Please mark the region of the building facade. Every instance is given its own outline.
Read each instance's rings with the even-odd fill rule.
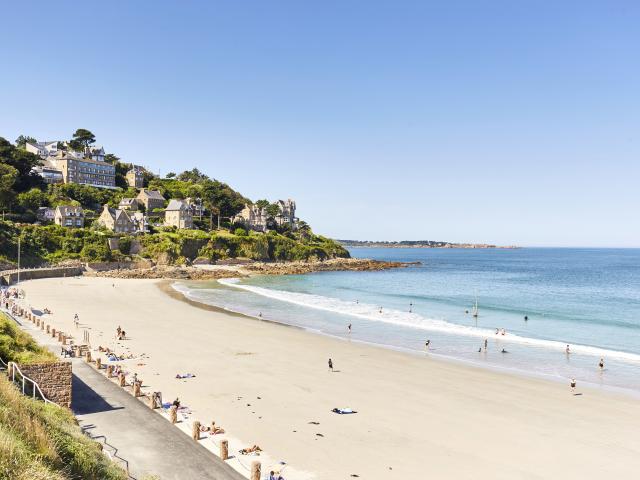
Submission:
[[[84,228],[84,220],[85,216],[82,208],[78,206],[57,206],[54,215],[54,220],[55,224],[61,226],[69,228]]]
[[[176,199],[170,201],[165,211],[165,226],[174,226],[180,229],[189,229],[193,228],[193,221],[192,210],[185,200],[174,200]]]
[[[57,169],[62,172],[64,183],[75,183],[88,185],[101,188],[115,188],[115,166],[108,163],[84,157],[76,152],[67,152],[59,151],[51,160]]]
[[[55,209],[48,207],[39,207],[36,213],[36,216],[39,221],[44,222],[53,222],[55,218]]]
[[[268,216],[265,207],[261,208],[255,205],[245,205],[244,209],[238,214],[231,219],[232,223],[242,223],[246,228],[257,231],[264,232],[267,230],[267,224]]]
[[[139,206],[139,202],[137,198],[134,198],[126,197],[121,199],[118,206],[119,209],[127,210],[132,211],[137,211]]]
[[[144,168],[137,166],[133,166],[133,168],[128,171],[126,175],[126,179],[129,187],[136,188],[143,188],[144,184]]]
[[[159,191],[150,190],[146,189],[142,189],[136,198],[144,205],[147,213],[151,212],[155,209],[164,208],[165,199]]]
[[[295,230],[297,223],[297,217],[295,216],[296,210],[296,205],[294,201],[290,199],[286,200],[287,201],[279,200],[276,202],[279,208],[279,214],[275,218],[276,223],[280,226],[288,226]]]
[[[97,218],[96,223],[116,233],[135,233],[137,230],[136,225],[129,214],[126,210],[110,208],[108,205],[104,205],[102,212],[98,219]]]
[[[44,159],[57,153],[58,149],[57,147],[58,143],[57,141],[51,141],[47,142],[26,142],[25,147],[28,152],[33,153],[39,156]]]

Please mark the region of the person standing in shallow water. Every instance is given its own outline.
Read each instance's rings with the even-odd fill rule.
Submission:
[[[348,327],[348,333],[351,334],[352,328],[352,324],[349,324]]]
[[[484,350],[486,353],[488,346],[488,339],[485,338],[484,343]]]
[[[603,371],[604,369],[604,360],[601,356],[598,366],[599,364],[600,371]]]

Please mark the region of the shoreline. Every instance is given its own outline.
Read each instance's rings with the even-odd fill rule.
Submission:
[[[340,341],[351,343],[357,343],[375,348],[394,351],[420,358],[424,358],[426,352],[420,350],[365,340],[348,338],[314,329],[288,323],[274,319],[261,318],[189,298],[187,294],[173,287],[179,280],[164,279],[158,285],[159,289],[173,298],[177,299],[197,308],[241,317],[260,322],[266,322],[287,328],[295,328],[314,335],[318,335]],[[428,355],[438,361],[483,369],[508,375],[513,375],[524,378],[532,378],[564,385],[567,379],[562,376],[524,370],[517,367],[504,366],[476,361],[428,351]],[[581,384],[592,390],[628,396],[633,398],[640,399],[640,391],[613,385],[599,384],[582,380]]]
[[[256,443],[264,449],[265,456],[244,458],[262,460],[264,473],[270,459],[288,463],[283,475],[289,480],[360,477],[394,479],[421,478],[427,458],[430,478],[592,478],[604,475],[626,478],[640,467],[640,440],[637,435],[640,402],[619,394],[588,389],[579,384],[580,396],[572,396],[567,385],[430,358],[351,341],[342,341],[298,328],[289,328],[217,308],[204,308],[167,294],[161,289],[172,288],[167,281],[81,277],[30,281],[22,284],[32,307],[48,307],[54,312],[50,321],[78,337],[72,321],[75,312],[91,332],[92,345],[110,345],[120,353],[134,352],[139,358],[122,362],[127,370],[143,379],[146,390],[161,391],[166,402],[177,396],[193,411],[191,418],[208,424],[212,418],[244,446]],[[331,412],[332,407],[350,407],[359,412],[355,415],[337,415]],[[118,325],[126,329],[128,340],[116,341],[112,335]],[[187,380],[175,380],[175,374],[189,372],[197,376]],[[333,358],[335,373],[327,371],[327,358]],[[75,295],[60,295],[58,291],[72,288]]]

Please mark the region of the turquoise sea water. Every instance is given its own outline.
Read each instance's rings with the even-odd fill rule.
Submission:
[[[266,276],[237,281],[179,283],[176,287],[195,300],[251,315],[299,326],[325,334],[413,351],[418,354],[443,356],[489,367],[505,368],[565,381],[572,377],[584,382],[640,391],[640,249],[545,249],[483,250],[442,249],[351,249],[352,256],[388,260],[419,261],[422,265],[377,272],[330,272],[290,276]],[[477,296],[480,315],[475,320],[471,314]],[[488,342],[488,351],[477,352],[486,338]],[[597,366],[601,356],[606,364],[603,372]],[[428,338],[431,342],[429,353],[425,353],[425,342]],[[495,334],[495,328],[506,329],[506,335]],[[352,334],[347,333],[347,324],[352,324]],[[569,343],[571,355],[564,353]]]

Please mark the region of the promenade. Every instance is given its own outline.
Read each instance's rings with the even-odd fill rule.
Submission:
[[[228,466],[165,419],[150,409],[137,399],[88,365],[81,359],[71,359],[73,366],[73,392],[72,409],[82,429],[97,441],[103,444],[106,451],[121,465],[128,468],[131,479],[141,480],[153,476],[162,480],[245,480],[243,476]],[[44,334],[29,322],[21,322],[23,329],[29,332],[41,345],[46,346],[56,354],[60,354],[60,346],[51,337]]]

